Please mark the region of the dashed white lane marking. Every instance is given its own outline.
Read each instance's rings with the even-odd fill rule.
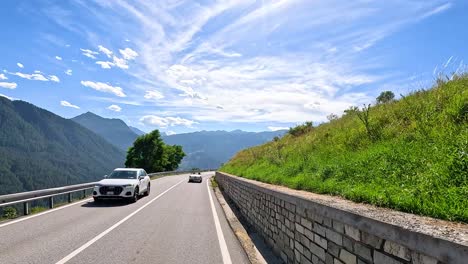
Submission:
[[[224,237],[216,210],[211,193],[209,187],[209,181],[208,179],[206,180],[207,184],[207,188],[210,200],[211,207],[215,224],[215,226],[221,251],[222,255],[223,263],[226,264],[232,264],[231,258],[228,250],[226,242]]]
[[[52,209],[39,213],[29,216],[20,218],[16,220],[11,221],[3,224],[0,224],[0,228],[13,224],[27,220],[44,215],[50,213],[60,210],[76,205],[93,200],[91,199],[84,199],[86,200],[81,200],[77,202],[62,206],[58,207],[59,208]]]
[[[56,263],[57,264],[63,264],[67,262],[84,250],[90,246],[110,232],[125,222],[140,211],[149,205],[153,202],[158,199],[181,183],[187,180],[185,179],[184,179],[174,185],[145,204],[132,213],[127,216],[112,226],[95,237],[74,251]]]

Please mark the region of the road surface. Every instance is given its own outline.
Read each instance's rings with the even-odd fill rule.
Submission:
[[[246,255],[225,219],[224,214],[212,190],[208,188],[209,178],[214,173],[203,173],[203,183],[187,183],[188,175],[167,176],[153,181],[150,195],[133,204],[115,201],[96,204],[91,200],[82,201],[41,215],[35,215],[0,224],[0,263],[113,263],[216,263],[249,263]]]

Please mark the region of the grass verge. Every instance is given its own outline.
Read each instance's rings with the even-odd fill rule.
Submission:
[[[369,107],[348,109],[341,118],[334,118],[329,122],[315,127],[310,123],[291,129],[292,133],[263,145],[243,150],[219,170],[247,178],[313,192],[341,196],[351,200],[437,218],[468,223],[468,76],[465,74],[446,81],[440,79],[432,89],[416,91],[398,100]]]

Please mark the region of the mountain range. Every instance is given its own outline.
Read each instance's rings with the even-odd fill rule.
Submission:
[[[226,162],[236,153],[242,149],[261,144],[271,140],[276,136],[282,136],[286,130],[277,131],[257,132],[247,132],[238,130],[232,131],[203,131],[188,133],[169,135],[162,132],[161,135],[164,142],[170,145],[181,145],[186,155],[179,167],[180,170],[188,170],[194,168],[207,169],[218,168],[222,163]],[[93,113],[88,112],[71,119],[99,135],[112,144],[123,150],[127,150],[138,136],[146,133],[137,128],[129,126],[123,121],[119,119],[114,119],[104,118]]]
[[[12,193],[93,181],[99,179],[116,167],[124,166],[125,153],[95,133],[71,120],[63,118],[50,112],[23,101],[12,101],[0,96],[0,194]]]
[[[127,150],[137,137],[146,133],[137,128],[128,126],[123,120],[105,118],[90,112],[85,113],[70,119],[66,119],[24,101],[12,101],[0,96],[0,195],[8,193],[19,192],[92,181],[99,179],[114,168],[123,166]],[[162,139],[168,144],[182,146],[186,156],[180,165],[179,170],[185,170],[196,168],[205,169],[218,168],[240,150],[272,140],[276,136],[282,136],[286,131],[262,132],[255,133],[236,130],[234,131],[207,131],[170,135],[161,132]]]

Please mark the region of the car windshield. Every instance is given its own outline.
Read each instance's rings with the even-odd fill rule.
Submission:
[[[108,178],[113,179],[136,179],[137,177],[137,172],[135,171],[113,171]]]

